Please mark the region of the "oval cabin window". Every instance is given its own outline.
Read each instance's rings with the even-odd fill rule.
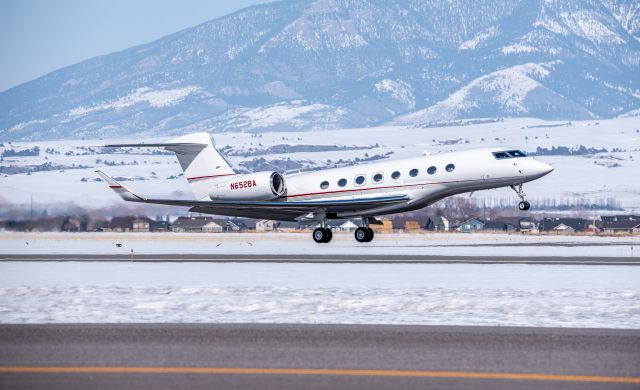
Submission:
[[[399,171],[396,171],[391,174],[392,179],[397,180],[401,175]]]
[[[338,186],[342,187],[346,186],[347,182],[347,180],[343,178],[338,181]]]
[[[410,169],[409,175],[412,177],[416,177],[418,174],[419,173],[418,169],[412,169],[411,171]]]
[[[427,170],[428,174],[431,175],[435,174],[437,170],[438,169],[434,166],[430,166]]]
[[[446,169],[447,172],[451,172],[454,171],[455,167],[455,165],[453,164],[448,164],[445,169]]]
[[[373,181],[377,183],[378,183],[382,182],[383,178],[383,175],[380,173],[376,173],[373,177]]]
[[[356,185],[363,185],[365,182],[365,177],[362,175],[355,177],[355,181]]]
[[[329,187],[329,183],[328,181],[324,181],[320,184],[320,188],[323,189],[327,189]]]

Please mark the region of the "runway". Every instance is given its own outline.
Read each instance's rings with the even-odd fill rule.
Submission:
[[[368,264],[372,263],[421,264],[515,264],[550,265],[640,265],[640,257],[596,257],[538,256],[534,257],[522,256],[469,256],[447,255],[362,255],[270,254],[142,254],[130,253],[121,255],[65,254],[0,254],[0,262],[15,261],[28,262],[32,261],[87,262],[194,262],[233,263],[358,263]]]
[[[298,389],[347,389],[436,388],[459,389],[483,388],[502,389],[531,389],[638,388],[640,384],[640,331],[594,329],[421,326],[348,325],[134,324],[2,325],[0,331],[0,388],[125,389],[149,388]]]

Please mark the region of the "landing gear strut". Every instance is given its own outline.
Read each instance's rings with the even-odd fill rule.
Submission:
[[[509,186],[515,191],[517,195],[520,199],[520,201],[518,205],[519,210],[524,211],[529,210],[530,208],[530,203],[524,199],[526,195],[523,191],[523,187],[521,183],[517,185],[518,186],[514,185]]]
[[[313,232],[313,238],[316,243],[328,243],[331,241],[332,237],[332,231],[327,225],[325,221],[323,221],[320,227],[316,228]]]
[[[363,217],[363,226],[356,229],[354,234],[356,241],[360,242],[360,243],[372,241],[374,237],[374,233],[373,229],[369,227],[369,219]]]

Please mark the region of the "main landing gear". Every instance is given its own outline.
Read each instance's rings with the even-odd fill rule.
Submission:
[[[330,228],[326,225],[326,222],[323,222],[320,227],[316,228],[313,232],[313,238],[316,243],[328,243],[331,241],[332,237],[332,232]]]
[[[356,241],[361,243],[366,242],[371,242],[374,237],[374,233],[373,229],[369,225],[369,218],[363,217],[362,220],[363,226],[356,229],[354,234]]]
[[[521,183],[517,185],[518,186],[514,185],[509,186],[515,191],[517,195],[520,199],[521,200],[518,205],[519,210],[524,211],[529,210],[530,208],[530,203],[524,199],[526,195],[523,191],[523,187]]]

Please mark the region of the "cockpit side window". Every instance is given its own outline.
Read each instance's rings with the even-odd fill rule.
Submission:
[[[525,157],[527,156],[525,152],[518,150],[513,150],[506,153],[510,154],[513,157]]]
[[[494,157],[499,160],[509,158],[511,157],[505,152],[493,152]]]
[[[518,150],[512,150],[510,151],[505,151],[493,152],[494,157],[499,160],[504,159],[512,158],[525,157],[527,156],[525,152]]]

